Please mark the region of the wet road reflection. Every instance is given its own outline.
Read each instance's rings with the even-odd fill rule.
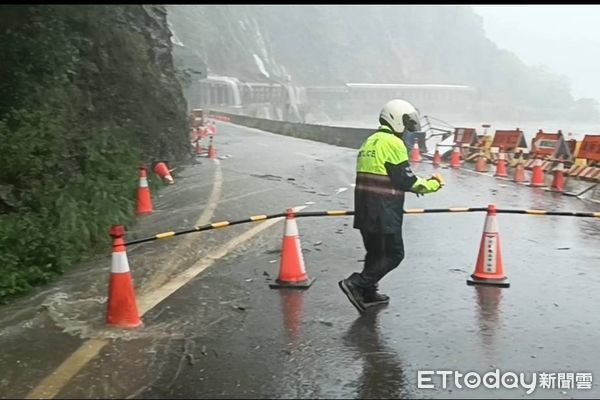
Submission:
[[[297,344],[301,341],[301,326],[303,318],[304,298],[305,292],[297,289],[278,289],[280,294],[281,306],[285,331],[286,331],[289,339],[292,343]]]
[[[496,348],[496,339],[501,330],[502,323],[500,305],[502,298],[504,289],[499,287],[489,286],[475,285],[478,323],[479,323],[479,331],[483,346],[487,351],[491,351]]]
[[[343,336],[344,344],[350,348],[363,362],[362,372],[356,381],[349,385],[355,389],[356,398],[364,399],[373,398],[408,398],[406,380],[401,361],[396,353],[392,348],[388,347],[383,339],[378,320],[380,311],[385,307],[378,307],[378,309],[370,309],[355,320]]]

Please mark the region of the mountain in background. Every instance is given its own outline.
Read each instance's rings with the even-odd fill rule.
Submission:
[[[598,119],[597,102],[592,99],[574,99],[566,77],[553,74],[541,68],[527,66],[513,53],[500,49],[485,36],[482,18],[467,6],[405,6],[401,5],[353,6],[297,5],[269,6],[247,5],[173,5],[167,6],[169,21],[176,40],[185,46],[174,49],[180,68],[196,70],[195,79],[209,73],[236,77],[247,81],[290,82],[303,86],[319,85],[332,86],[352,82],[383,83],[433,83],[471,85],[478,89],[478,99],[484,111],[509,118],[514,115],[550,118]]]

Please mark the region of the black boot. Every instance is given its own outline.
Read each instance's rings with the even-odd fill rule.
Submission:
[[[341,289],[346,295],[350,301],[357,309],[361,313],[367,309],[363,303],[363,299],[362,290],[358,287],[352,284],[352,283],[349,279],[345,279],[338,282]]]
[[[365,308],[378,305],[388,304],[390,300],[389,296],[377,292],[377,289],[373,289],[371,290],[365,290],[363,294],[363,304]]]

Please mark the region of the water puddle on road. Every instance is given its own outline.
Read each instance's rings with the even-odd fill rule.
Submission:
[[[107,305],[107,297],[99,296],[88,298],[75,298],[64,292],[60,292],[52,295],[41,305],[48,313],[55,325],[65,333],[84,339],[118,339],[129,340],[149,338],[155,339],[184,337],[181,333],[183,323],[177,320],[166,323],[155,323],[134,329],[122,329],[118,327],[106,326],[104,318]]]

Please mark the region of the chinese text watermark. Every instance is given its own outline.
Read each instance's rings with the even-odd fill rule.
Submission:
[[[433,371],[429,370],[418,371],[417,376],[418,380],[417,387],[423,389],[447,388],[451,385],[459,389],[465,388],[470,389],[475,389],[482,386],[489,389],[498,389],[502,388],[511,389],[524,389],[528,395],[539,389],[579,389],[588,390],[592,388],[592,373],[588,372],[540,372],[527,373],[503,372],[496,369],[482,374],[473,371],[464,373],[458,371],[442,370]]]

